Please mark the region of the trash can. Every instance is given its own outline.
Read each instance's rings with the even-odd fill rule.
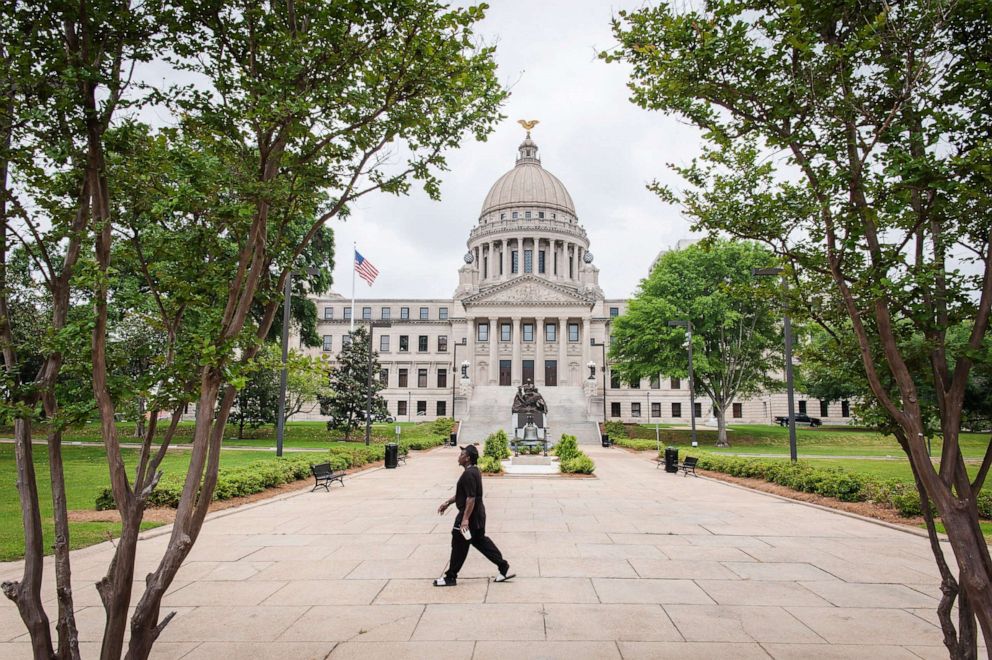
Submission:
[[[393,469],[397,468],[398,462],[398,445],[394,443],[389,443],[385,445],[385,468],[389,469]]]
[[[457,433],[453,432],[451,432],[449,440],[450,446],[457,446]]]
[[[666,447],[664,457],[666,472],[673,473],[678,473],[678,449],[675,447]]]
[[[607,448],[611,446],[611,442],[608,434],[601,434],[601,442],[603,447],[607,447]]]

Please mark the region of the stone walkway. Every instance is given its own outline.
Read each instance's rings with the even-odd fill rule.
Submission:
[[[178,613],[156,646],[157,658],[389,658],[569,658],[947,658],[934,617],[939,585],[925,538],[711,480],[669,475],[655,468],[646,455],[590,447],[599,479],[490,478],[485,481],[490,535],[505,553],[518,577],[506,585],[488,581],[495,569],[473,550],[456,588],[438,589],[430,585],[446,566],[452,512],[442,519],[434,512],[459,475],[455,448],[414,455],[401,469],[368,471],[327,492],[306,493],[238,510],[210,520],[163,604]],[[101,576],[111,552],[107,543],[74,553],[74,583],[84,657],[97,657],[104,616],[93,582]],[[0,608],[0,658],[28,658],[30,654],[16,609],[4,598]],[[167,542],[164,535],[140,542],[138,576],[151,569]],[[0,578],[17,577],[17,564],[0,565]]]

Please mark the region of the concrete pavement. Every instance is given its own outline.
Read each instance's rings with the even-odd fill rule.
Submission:
[[[490,582],[495,569],[473,549],[456,588],[435,588],[429,583],[445,569],[453,513],[439,519],[434,510],[451,492],[459,471],[454,448],[414,454],[406,467],[362,473],[328,492],[304,493],[230,512],[210,520],[164,602],[164,610],[179,612],[156,645],[157,658],[457,658],[811,658],[946,658],[935,616],[939,582],[926,539],[875,524],[714,481],[665,474],[644,456],[613,449],[586,448],[597,464],[597,479],[486,478],[488,532],[510,561],[518,578],[504,585]],[[74,583],[84,658],[97,656],[104,615],[93,583],[102,575],[112,550],[107,543],[74,553]],[[0,606],[0,658],[31,657],[16,609],[5,599]],[[137,576],[152,568],[168,540],[163,534],[140,542]],[[2,579],[18,576],[17,564],[0,565]]]

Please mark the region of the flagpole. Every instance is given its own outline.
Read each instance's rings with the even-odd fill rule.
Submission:
[[[357,241],[353,245],[353,251],[352,284],[352,294],[350,328],[350,333],[354,333],[355,307],[355,280],[356,270],[355,257],[357,254]]]

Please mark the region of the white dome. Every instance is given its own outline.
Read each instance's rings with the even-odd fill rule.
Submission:
[[[542,167],[536,154],[537,145],[528,137],[520,146],[520,154],[515,167],[503,175],[494,183],[485,199],[480,216],[510,208],[537,207],[563,212],[575,217],[576,211],[571,197],[562,182]]]

